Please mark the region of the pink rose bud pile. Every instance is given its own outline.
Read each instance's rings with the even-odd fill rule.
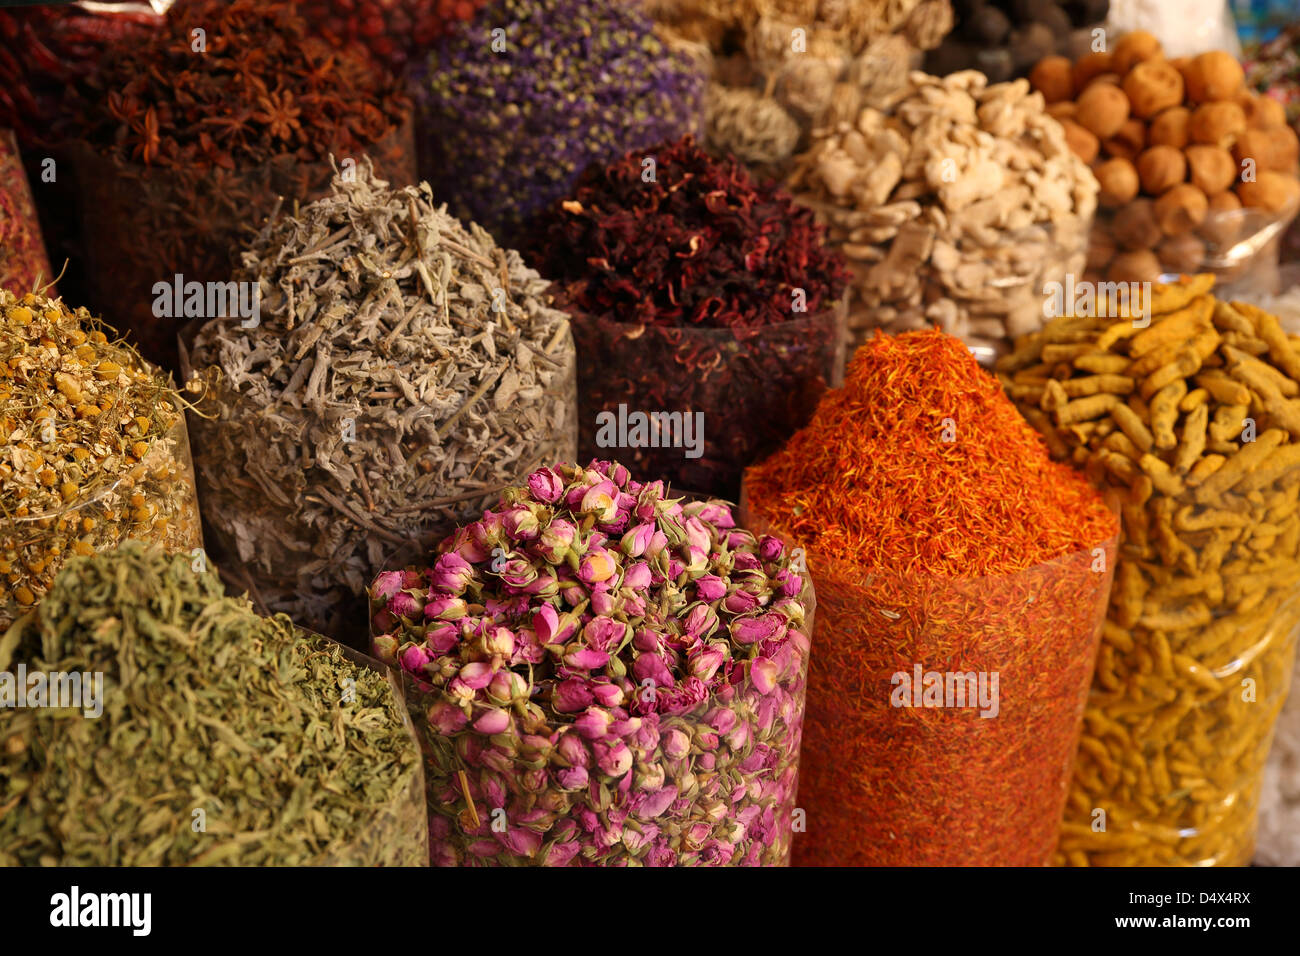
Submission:
[[[663,482],[635,482],[623,465],[597,461],[587,468],[565,465],[535,471],[524,486],[506,490],[498,508],[443,541],[432,569],[382,572],[371,587],[373,651],[411,677],[413,711],[426,742],[432,861],[435,865],[785,865],[789,857],[812,617],[811,588],[794,572],[782,541],[738,529],[726,502],[667,498]]]

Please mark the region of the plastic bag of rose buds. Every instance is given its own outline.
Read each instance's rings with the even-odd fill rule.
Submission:
[[[430,815],[430,852],[434,865],[786,865],[802,816],[795,807],[804,695],[814,604],[810,581],[794,572],[783,542],[736,528],[730,506],[720,501],[671,499],[661,482],[636,482],[622,465],[594,461],[588,469],[563,464],[539,470],[503,495],[499,508],[444,540],[428,569],[383,572],[371,588],[373,653],[400,669],[425,753]]]

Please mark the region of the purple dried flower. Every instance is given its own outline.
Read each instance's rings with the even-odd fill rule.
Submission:
[[[499,0],[483,9],[470,23],[435,45],[427,62],[414,69],[416,97],[425,129],[438,132],[425,138],[421,174],[458,217],[475,221],[509,242],[531,214],[565,194],[586,166],[697,128],[704,85],[703,75],[686,55],[670,51],[656,36],[646,15],[632,5],[592,0]],[[503,45],[488,41],[495,36],[505,37]]]

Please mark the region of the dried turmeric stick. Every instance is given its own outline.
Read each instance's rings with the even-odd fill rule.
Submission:
[[[1119,375],[1129,366],[1130,360],[1125,356],[1104,352],[1093,352],[1076,358],[1073,364],[1076,369],[1099,375]]]
[[[1240,481],[1265,463],[1269,456],[1282,442],[1286,435],[1282,429],[1269,429],[1257,437],[1255,441],[1247,443],[1195,491],[1196,501],[1204,504],[1211,503],[1220,498]]]
[[[1230,345],[1225,345],[1223,349],[1224,355],[1237,365],[1244,365],[1250,369],[1255,377],[1262,377],[1271,382],[1280,394],[1288,398],[1300,395],[1300,383],[1288,377],[1282,372],[1268,364]]]
[[[1163,388],[1152,397],[1150,408],[1150,427],[1155,439],[1155,447],[1166,451],[1177,446],[1177,440],[1174,431],[1174,426],[1178,416],[1178,403],[1185,395],[1187,391],[1186,381],[1180,378]]]
[[[1300,354],[1294,348],[1281,327],[1276,317],[1251,304],[1234,302],[1234,306],[1249,319],[1253,321],[1258,335],[1268,346],[1268,353],[1278,367],[1293,381],[1300,381]]]
[[[1179,403],[1179,410],[1184,413],[1189,413],[1198,407],[1208,405],[1209,397],[1208,391],[1204,388],[1199,387],[1189,392]]]
[[[1154,446],[1155,439],[1145,423],[1134,410],[1125,404],[1119,404],[1110,410],[1111,417],[1127,437],[1143,452],[1150,451]]]
[[[1201,404],[1193,408],[1184,418],[1181,443],[1178,448],[1174,463],[1174,472],[1181,476],[1189,473],[1204,451],[1208,418],[1208,406]]]
[[[1114,394],[1105,393],[1072,400],[1055,410],[1056,423],[1061,426],[1087,421],[1102,417],[1114,407],[1122,403],[1120,397]]]
[[[1204,389],[1217,401],[1224,404],[1247,406],[1250,401],[1250,393],[1248,388],[1240,382],[1233,379],[1221,370],[1208,370],[1202,372],[1195,377],[1195,384]]]

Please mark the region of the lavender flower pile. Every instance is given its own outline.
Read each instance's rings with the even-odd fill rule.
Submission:
[[[371,591],[373,652],[408,674],[426,751],[432,857],[434,865],[785,865],[789,857],[812,616],[811,589],[794,570],[782,541],[738,529],[726,502],[668,498],[662,482],[638,483],[621,464],[596,461],[588,468],[565,465],[541,469],[502,496],[499,508],[444,540],[431,569],[380,573]]]
[[[598,0],[497,0],[436,46],[426,62],[415,70],[414,89],[423,129],[430,132],[421,144],[421,175],[455,216],[482,224],[505,244],[516,245],[522,223],[538,210],[565,195],[586,166],[695,131],[702,120],[705,77],[685,53],[670,50],[655,34],[651,23],[635,5]]]

